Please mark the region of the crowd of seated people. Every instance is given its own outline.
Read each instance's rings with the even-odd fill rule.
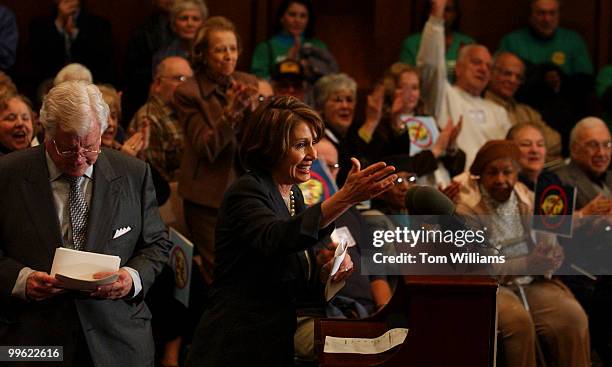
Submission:
[[[155,12],[132,34],[124,66],[124,84],[117,83],[109,22],[87,12],[80,0],[57,0],[55,16],[31,21],[29,49],[36,64],[40,95],[31,102],[5,72],[0,72],[0,157],[44,143],[36,107],[52,87],[74,79],[96,84],[109,110],[108,128],[102,134],[100,144],[149,163],[160,207],[173,195],[180,197],[184,233],[194,244],[191,305],[187,308],[172,303],[172,274],[161,275],[165,284],[147,300],[159,304],[153,317],[167,317],[165,308],[184,314],[179,325],[162,325],[156,332],[158,365],[176,367],[186,362],[185,353],[201,314],[210,314],[215,295],[216,226],[224,195],[247,170],[240,156],[245,124],[264,106],[288,94],[310,105],[324,123],[318,156],[333,182],[341,188],[355,167],[354,156],[363,168],[381,161],[394,166],[398,177],[393,188],[373,200],[365,217],[355,205],[337,218],[336,227],[346,227],[358,244],[348,253],[357,266],[361,249],[368,246],[365,228],[382,225],[408,226],[411,220],[403,200],[409,187],[418,184],[436,187],[450,198],[468,216],[486,215],[492,233],[491,244],[499,251],[514,251],[509,270],[500,270],[498,295],[499,335],[506,367],[542,364],[560,366],[612,365],[612,320],[606,307],[612,305],[611,259],[606,258],[612,223],[612,174],[609,169],[612,152],[612,66],[603,67],[596,76],[585,43],[577,32],[559,26],[561,0],[529,0],[529,27],[511,32],[500,40],[498,49],[493,51],[459,30],[460,0],[427,0],[425,28],[403,40],[398,62],[391,64],[372,86],[359,88],[354,78],[343,71],[329,47],[315,35],[315,13],[310,0],[284,0],[277,9],[274,33],[256,46],[252,55],[243,54],[242,41],[232,20],[219,15],[210,16],[204,0],[155,0]],[[392,279],[362,275],[356,265],[343,290],[329,302],[309,298],[299,313],[295,348],[300,360],[314,359],[312,317],[333,316],[364,318],[385,306],[392,294]],[[575,186],[574,238],[538,238],[522,218],[533,213],[536,188],[552,184]],[[524,277],[515,274],[536,269],[541,273],[564,272],[581,250],[596,260],[591,270],[572,276]],[[407,120],[433,120],[435,131],[412,129]],[[330,238],[311,248],[314,256],[333,256],[324,245]],[[438,137],[424,148],[415,146],[420,133]],[[238,58],[250,61],[250,70],[237,70]],[[593,108],[591,96],[597,95],[601,105]],[[5,63],[0,47],[0,68]],[[393,216],[387,221],[378,220],[385,215]],[[590,243],[588,250],[578,248]]]

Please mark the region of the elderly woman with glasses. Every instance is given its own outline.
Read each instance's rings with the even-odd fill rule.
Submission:
[[[295,297],[319,286],[328,279],[331,263],[319,256],[311,248],[333,231],[333,221],[355,204],[373,197],[391,188],[397,176],[391,173],[395,169],[380,162],[362,170],[356,159],[343,187],[327,200],[306,209],[298,184],[309,180],[312,165],[317,156],[316,144],[323,134],[323,122],[316,112],[293,97],[280,97],[259,107],[244,125],[240,155],[241,161],[249,170],[225,194],[217,223],[215,249],[215,280],[211,294],[211,301],[201,320],[193,340],[188,366],[289,366],[293,364],[293,337],[296,326]],[[352,268],[351,258],[346,257],[332,281],[340,281],[349,275]]]
[[[212,283],[214,230],[223,195],[228,188],[243,172],[237,156],[238,148],[238,136],[242,128],[245,114],[250,112],[250,106],[257,92],[257,81],[254,76],[235,71],[236,65],[241,48],[240,40],[233,23],[224,17],[212,17],[205,22],[199,32],[194,45],[192,63],[195,75],[177,87],[174,96],[175,108],[185,137],[182,160],[178,180],[178,192],[184,199],[184,208],[187,225],[198,254],[196,258],[202,260],[199,268],[206,284]]]

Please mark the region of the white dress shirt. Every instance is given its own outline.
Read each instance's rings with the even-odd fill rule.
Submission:
[[[70,189],[70,185],[67,181],[62,179],[62,173],[57,167],[46,151],[46,160],[49,173],[49,180],[56,210],[59,221],[63,244],[58,245],[65,246],[72,243],[72,231],[70,223],[70,218],[68,200]],[[28,276],[37,270],[25,267],[20,271],[12,292],[13,295],[22,299],[26,299],[26,284]],[[80,188],[84,192],[87,208],[91,208],[91,201],[93,190],[93,174],[94,166],[92,165],[84,172],[84,179],[80,183]],[[128,267],[123,267],[130,275],[132,279],[134,290],[133,297],[137,296],[143,288],[139,274],[135,269]]]

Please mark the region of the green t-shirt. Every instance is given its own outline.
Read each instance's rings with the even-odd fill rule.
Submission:
[[[284,60],[287,56],[287,54],[294,43],[294,40],[293,36],[284,33],[280,33],[267,41],[259,43],[255,49],[252,59],[251,68],[252,73],[259,77],[269,79],[271,70],[275,64]],[[304,39],[302,36],[302,45],[305,46],[309,44],[313,46],[327,49],[326,45],[320,40],[315,38]]]
[[[612,65],[607,65],[600,70],[597,76],[596,83],[596,88],[598,97],[601,98],[604,93],[608,87],[612,86]]]
[[[447,73],[449,80],[454,80],[454,71],[459,49],[463,45],[475,43],[475,40],[469,36],[459,32],[453,32],[453,40],[448,50],[446,50],[445,54]],[[416,60],[421,41],[421,33],[419,32],[407,37],[403,42],[400,54],[400,61],[410,65],[416,66]]]
[[[596,88],[598,97],[601,98],[604,94],[608,88],[612,87],[612,65],[607,65],[600,70],[597,76],[596,83]],[[612,131],[612,106],[608,106],[604,105],[604,111],[602,115],[603,120],[607,123],[609,129]]]
[[[593,68],[587,48],[582,38],[577,32],[559,27],[556,32],[553,38],[546,40],[538,38],[529,28],[520,29],[505,36],[501,41],[499,51],[509,51],[516,54],[528,63],[538,65],[540,64],[551,63],[558,65],[566,74],[571,75],[579,73],[593,74]]]

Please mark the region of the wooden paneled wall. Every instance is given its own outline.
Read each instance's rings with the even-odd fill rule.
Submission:
[[[367,89],[380,76],[384,69],[398,58],[401,42],[407,35],[420,29],[424,18],[424,0],[314,0],[314,8],[317,16],[316,35],[326,42],[338,60],[342,70],[355,78],[361,89]],[[527,25],[527,0],[460,0],[461,19],[460,28],[494,51],[501,37],[509,31]],[[577,30],[586,40],[595,66],[599,67],[612,62],[612,9],[611,0],[563,0],[562,25]],[[243,42],[243,54],[239,63],[239,70],[249,70],[250,56],[256,44],[272,34],[276,9],[281,0],[206,0],[211,15],[225,15],[235,22]],[[143,22],[152,9],[151,0],[84,0],[87,8],[92,12],[111,20],[115,45],[116,65],[119,77],[130,33]],[[20,41],[17,63],[12,73],[19,80],[26,80],[31,68],[27,44],[28,40],[28,23],[35,17],[51,15],[53,11],[53,0],[4,0],[3,4],[14,10],[18,18]]]

